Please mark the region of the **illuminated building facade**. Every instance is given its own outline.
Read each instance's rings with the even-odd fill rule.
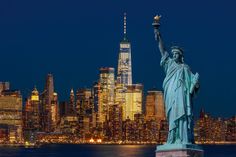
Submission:
[[[75,97],[73,89],[71,89],[70,93],[69,102],[61,102],[59,106],[60,106],[60,124],[59,128],[61,133],[67,135],[77,134],[79,126],[78,127],[79,122],[78,117],[75,110]]]
[[[116,83],[115,90],[115,104],[116,104],[120,106],[125,106],[126,101],[125,96],[125,94],[127,90],[126,85],[122,84],[121,84]]]
[[[97,114],[98,110],[99,98],[100,88],[100,84],[97,82],[96,81],[93,85],[92,91],[92,95],[94,106],[93,104],[94,108],[94,110]]]
[[[235,142],[236,140],[236,116],[234,116],[230,118],[226,121],[226,128],[227,126],[226,133],[226,138],[225,136],[226,141],[231,142]]]
[[[76,107],[77,113],[81,114],[79,115],[92,114],[94,108],[93,105],[92,93],[91,89],[86,88],[82,88],[82,89],[77,90],[76,95]]]
[[[0,97],[0,132],[1,136],[0,141],[6,143],[19,143],[23,142],[23,133],[22,129],[23,125],[22,116],[22,97],[20,93],[20,91],[4,90],[6,91],[2,91],[2,93]]]
[[[164,120],[165,118],[164,102],[163,95],[162,91],[151,90],[153,91],[149,91],[147,92],[146,101],[146,120]]]
[[[39,93],[37,89],[36,90],[36,86],[31,93],[31,96],[27,99],[24,110],[24,130],[31,131],[41,131],[41,113],[42,109],[40,103],[39,97]]]
[[[94,126],[93,121],[97,119],[93,117],[97,115],[94,114],[94,109],[93,104],[94,106],[93,100],[92,93],[91,89],[86,88],[82,88],[82,89],[77,90],[76,95],[76,107],[78,112],[77,112],[79,123],[78,121],[79,127],[79,134],[81,139],[85,140],[86,138],[91,136],[92,129]],[[95,126],[96,128],[96,125]]]
[[[227,124],[233,124],[231,123],[230,123],[232,119],[213,118],[213,117],[206,113],[205,113],[203,109],[202,109],[200,113],[200,118],[196,121],[194,130],[195,140],[196,142],[201,143],[208,143],[206,144],[218,143],[231,142],[235,142],[235,138],[233,141],[232,137],[235,137],[235,122],[234,123],[233,128],[234,126],[234,129],[230,131],[228,129],[229,125]]]
[[[31,93],[30,97],[26,100],[26,102],[24,106],[23,115],[23,130],[24,138],[26,142],[31,142],[35,141],[35,139],[37,132],[42,131],[42,121],[41,117],[42,113],[42,107],[40,103],[39,94],[38,89],[37,91],[36,86]]]
[[[92,123],[93,127],[93,138],[100,139],[104,138],[103,137],[103,125],[102,120],[100,123],[99,118],[99,114],[101,118],[101,114],[97,111],[99,111],[99,101],[101,101],[101,87],[99,82],[95,82],[93,85],[92,93],[93,105],[94,109],[93,118],[93,122],[92,120],[93,124]]]
[[[123,142],[126,143],[140,142],[143,141],[145,135],[144,122],[144,116],[141,114],[135,114],[134,116],[134,120],[132,120],[128,118],[123,122]]]
[[[159,136],[158,121],[156,120],[152,120],[154,119],[146,121],[145,120],[145,125],[146,129],[143,129],[144,133],[144,139],[143,137],[142,141],[149,142],[155,142],[159,141]]]
[[[74,90],[72,89],[71,88],[70,95],[69,103],[68,110],[68,114],[75,114],[76,112],[75,98]]]
[[[75,115],[66,115],[62,117],[61,116],[60,127],[60,131],[65,134],[77,134],[78,132],[78,117]]]
[[[100,68],[100,76],[99,81],[100,87],[98,104],[98,114],[99,122],[103,123],[104,122],[109,119],[109,110],[112,105],[114,105],[115,87],[114,72],[114,68],[108,67],[104,67],[106,68]]]
[[[212,124],[211,123],[213,122],[213,118],[209,115],[205,113],[203,109],[202,109],[200,113],[200,117],[198,121],[195,123],[194,130],[195,141],[199,142],[200,143],[210,143],[210,142],[212,139],[212,130],[211,126]]]
[[[137,114],[141,114],[142,112],[142,102],[143,90],[143,86],[140,84],[135,84],[131,85],[127,85],[126,87],[127,89],[125,93],[125,103],[122,107],[123,114],[122,118],[123,120],[127,119],[134,120],[134,115]]]
[[[161,120],[159,123],[160,127],[158,134],[159,134],[158,137],[158,143],[162,143],[162,144],[166,142],[168,134],[168,129],[169,131],[168,124],[168,123],[166,119],[165,120]]]
[[[109,127],[108,127],[110,134],[107,134],[110,136],[107,138],[111,141],[115,142],[122,141],[122,106],[118,105],[119,104],[115,104],[110,107],[109,123]]]
[[[144,141],[145,129],[146,131],[145,126],[146,128],[145,123],[145,119],[143,114],[142,113],[138,113],[134,115],[134,122],[133,120],[134,126],[133,124],[134,130],[134,141],[138,141],[139,142]]]
[[[57,125],[59,121],[60,115],[59,117],[59,113],[58,109],[59,111],[58,99],[58,95],[55,91],[53,94],[53,98],[51,102],[51,126],[50,126],[52,131],[55,131],[57,129]]]

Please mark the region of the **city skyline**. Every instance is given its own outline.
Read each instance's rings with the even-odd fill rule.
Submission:
[[[113,93],[111,87],[107,87],[110,77],[114,76],[114,68],[102,68],[101,75],[104,81],[100,80],[100,83],[96,84],[93,90],[87,89],[81,89],[76,91],[76,95],[71,89],[70,96],[70,100],[66,102],[62,102],[58,104],[57,95],[53,90],[53,76],[47,74],[45,86],[45,93],[40,96],[36,88],[32,91],[31,95],[27,100],[25,106],[22,106],[22,97],[19,91],[9,90],[9,83],[1,83],[1,87],[0,104],[1,117],[0,120],[0,143],[5,144],[25,144],[26,147],[34,143],[51,144],[56,143],[89,144],[132,144],[147,144],[162,143],[166,141],[168,131],[168,127],[164,112],[163,92],[159,91],[149,91],[146,100],[146,113],[140,113],[138,109],[134,115],[127,113],[127,118],[122,116],[123,112],[126,112],[121,105],[118,98],[118,103],[112,104],[112,98],[108,98],[107,90]],[[235,143],[235,116],[230,118],[214,117],[202,110],[201,111],[199,117],[195,122],[194,135],[197,143],[206,144],[231,144]],[[138,90],[132,86],[126,86],[136,90],[135,91],[128,89],[125,93],[129,98],[131,93],[137,95]],[[51,96],[52,101],[48,102]],[[97,96],[98,101],[95,100]]]
[[[55,3],[49,2],[35,3],[37,2],[29,2],[25,7],[23,2],[8,3],[2,2],[1,9],[0,18],[2,22],[0,33],[2,34],[0,38],[0,52],[3,59],[0,63],[3,68],[0,81],[9,81],[12,88],[17,88],[23,93],[24,97],[29,95],[35,84],[42,93],[46,74],[52,73],[55,80],[55,89],[59,96],[59,100],[68,100],[71,88],[75,89],[86,87],[90,88],[94,82],[98,80],[99,76],[99,68],[104,67],[114,67],[117,72],[117,63],[119,51],[119,44],[123,37],[123,13],[127,12],[127,34],[132,43],[132,60],[133,82],[143,83],[145,92],[155,87],[159,90],[162,90],[163,72],[159,65],[160,57],[154,38],[153,30],[151,25],[154,14],[160,14],[163,16],[161,28],[167,49],[172,45],[172,41],[184,48],[186,63],[192,66],[194,72],[199,72],[200,76],[201,89],[195,103],[195,113],[199,113],[201,107],[204,107],[207,111],[216,116],[230,117],[235,115],[234,99],[233,97],[235,84],[230,83],[235,80],[235,76],[232,72],[235,65],[235,54],[233,54],[233,38],[236,34],[234,28],[236,24],[231,21],[233,7],[226,3],[215,2],[211,7],[211,13],[206,9],[210,6],[210,2],[204,2],[204,5],[196,3],[196,9],[186,1],[185,5],[176,4],[176,8],[168,5],[164,3],[152,1],[148,3],[137,2],[136,7],[132,8],[132,2],[122,2],[126,5],[123,7],[121,2],[108,2],[104,7],[97,1],[98,8],[91,6],[85,2],[81,5],[75,2],[72,4],[60,2]],[[146,13],[137,12],[141,8],[145,9],[150,8]],[[201,12],[195,11],[201,6]],[[222,106],[227,106],[224,110],[222,112]],[[110,9],[119,6],[113,11]],[[85,9],[90,7],[90,11]],[[55,8],[51,6],[55,4]]]

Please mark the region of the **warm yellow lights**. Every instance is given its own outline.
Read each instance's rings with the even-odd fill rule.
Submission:
[[[92,137],[89,141],[89,143],[93,144],[98,143],[102,143],[102,140],[100,139],[94,140]]]
[[[29,146],[30,145],[28,141],[26,141],[25,144],[25,146]]]
[[[37,95],[32,95],[31,97],[31,101],[39,101],[39,96]]]
[[[97,143],[101,143],[103,141],[101,139],[97,139]]]
[[[123,120],[126,120],[128,118],[132,120],[134,120],[134,115],[137,114],[141,114],[142,112],[142,85],[140,84],[134,84],[132,85],[127,85],[127,89],[125,93],[125,104],[123,106]]]
[[[93,138],[92,137],[89,141],[90,143],[94,143],[95,142]]]

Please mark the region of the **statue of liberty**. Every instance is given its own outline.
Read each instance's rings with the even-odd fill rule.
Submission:
[[[167,144],[194,144],[193,123],[193,114],[192,99],[196,92],[199,88],[199,73],[193,74],[190,70],[188,65],[184,63],[184,52],[180,47],[174,46],[171,48],[172,58],[170,55],[165,49],[162,40],[160,32],[158,28],[160,26],[159,22],[160,16],[155,16],[153,25],[154,27],[155,37],[158,42],[161,55],[161,60],[160,64],[164,71],[166,75],[163,83],[165,106],[165,111],[169,126]]]

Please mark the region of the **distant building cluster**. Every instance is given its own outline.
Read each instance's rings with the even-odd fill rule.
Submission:
[[[117,73],[113,67],[100,67],[98,79],[90,88],[71,89],[68,101],[59,102],[58,94],[54,89],[54,79],[52,74],[48,74],[46,78],[44,90],[39,92],[35,87],[24,102],[20,91],[16,90],[10,90],[10,82],[0,82],[0,143],[5,144],[18,144],[28,142],[55,143],[126,143],[136,144],[155,143],[165,143],[168,132],[168,126],[165,115],[164,100],[162,91],[154,89],[148,91],[144,94],[142,84],[133,84],[132,77],[131,44],[127,38],[126,31],[126,16],[124,16],[124,38],[120,43]],[[209,114],[201,113],[200,119],[196,122],[195,131],[196,142],[205,143],[215,141],[219,142],[228,141],[236,141],[235,136],[235,117],[227,120],[210,118]]]
[[[195,126],[194,133],[195,131],[195,138],[196,142],[206,144],[219,143],[229,143],[236,142],[236,116],[226,119],[218,117],[219,118],[215,118],[213,117],[209,114],[204,112],[203,108],[200,113],[200,116],[198,120],[196,121]]]

